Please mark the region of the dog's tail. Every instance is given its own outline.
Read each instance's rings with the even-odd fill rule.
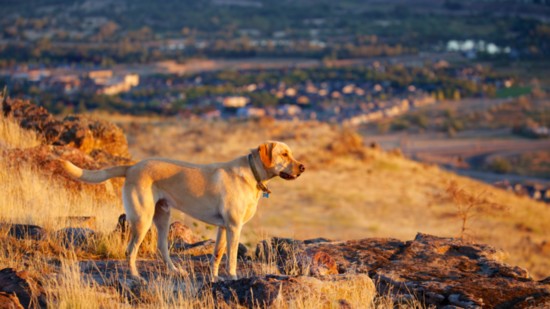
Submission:
[[[101,170],[88,170],[82,169],[78,167],[70,162],[65,160],[60,160],[61,165],[67,174],[76,179],[89,183],[100,183],[114,177],[125,177],[127,171],[132,165],[127,165],[117,166]]]

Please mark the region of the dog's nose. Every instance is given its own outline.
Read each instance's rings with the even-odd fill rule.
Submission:
[[[304,172],[305,170],[305,166],[302,164],[300,164],[299,168],[300,172]]]

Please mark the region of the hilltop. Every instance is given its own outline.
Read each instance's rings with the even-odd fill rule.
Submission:
[[[269,139],[285,141],[294,149],[295,156],[307,165],[307,172],[297,181],[276,180],[270,183],[271,197],[261,200],[257,215],[244,227],[242,243],[253,250],[259,241],[275,236],[296,239],[318,239],[310,242],[290,242],[310,253],[315,248],[324,248],[334,262],[322,253],[313,259],[329,268],[328,277],[319,277],[322,282],[284,277],[264,277],[280,273],[294,277],[296,273],[277,270],[277,258],[264,264],[255,259],[242,261],[247,276],[260,276],[267,286],[295,280],[323,291],[340,279],[350,291],[363,291],[368,284],[335,276],[333,262],[342,270],[358,267],[357,272],[368,274],[396,286],[397,282],[414,282],[414,297],[426,296],[425,291],[437,291],[426,304],[480,303],[476,298],[486,292],[470,291],[466,300],[446,289],[437,290],[429,277],[399,277],[385,261],[392,257],[408,265],[421,264],[433,270],[445,267],[463,274],[473,272],[489,283],[496,274],[511,284],[525,283],[525,291],[544,291],[544,283],[531,280],[548,277],[549,230],[550,209],[547,205],[442,170],[435,166],[417,163],[404,158],[399,151],[382,151],[353,131],[317,122],[295,122],[264,119],[254,121],[210,122],[172,118],[137,118],[101,114],[57,120],[41,109],[33,123],[28,117],[33,106],[23,101],[21,112],[4,113],[0,134],[2,194],[5,198],[0,208],[3,222],[35,224],[44,228],[45,237],[20,241],[13,239],[11,229],[1,228],[0,243],[5,250],[1,266],[28,270],[31,280],[44,281],[49,299],[62,299],[74,304],[86,294],[106,303],[135,301],[132,286],[116,280],[126,272],[122,262],[125,243],[114,231],[122,210],[117,181],[97,186],[85,185],[77,187],[58,172],[54,160],[59,156],[73,160],[91,169],[152,156],[160,156],[202,163],[227,160],[246,153],[263,141]],[[182,295],[172,296],[158,292],[155,287],[175,289],[183,285],[194,291],[199,283],[188,284],[186,280],[205,278],[206,260],[189,257],[182,250],[174,256],[193,271],[193,276],[176,282],[164,278],[154,255],[154,241],[149,241],[140,255],[155,283],[140,294],[139,302],[168,305],[182,301]],[[60,219],[68,216],[94,216],[93,237],[65,250],[56,231],[66,226]],[[61,136],[75,126],[87,142],[61,141],[44,134],[45,123],[55,124]],[[199,239],[213,238],[211,227],[176,214],[173,218],[187,223]],[[432,248],[436,260],[456,258],[456,264],[430,264],[422,248]],[[350,257],[343,245],[358,246],[375,257]],[[80,276],[98,271],[103,283],[94,283]],[[47,272],[63,274],[55,279],[46,279]],[[354,296],[353,301],[367,300],[364,294]],[[216,285],[222,291],[238,287]],[[113,140],[119,147],[106,151]],[[20,125],[36,123],[25,131]],[[501,266],[505,262],[522,268]],[[478,273],[471,265],[486,269]],[[495,249],[469,242],[488,244]],[[198,245],[207,249],[208,241]]]
[[[244,237],[252,244],[266,235],[305,239],[319,237],[334,239],[350,239],[366,237],[392,237],[405,240],[413,238],[417,232],[449,237],[461,236],[462,214],[470,199],[474,205],[467,215],[465,238],[490,244],[502,250],[506,261],[525,267],[536,277],[545,278],[550,265],[544,257],[550,250],[547,240],[550,233],[547,223],[550,218],[550,207],[543,203],[476,181],[450,173],[435,166],[415,162],[403,157],[398,149],[389,152],[370,147],[368,137],[364,139],[353,131],[319,122],[283,122],[264,119],[254,122],[221,122],[183,121],[176,119],[125,118],[112,120],[118,123],[127,133],[130,154],[137,160],[153,156],[165,156],[177,159],[203,163],[227,160],[236,156],[246,154],[249,149],[267,139],[281,140],[289,144],[300,161],[306,162],[308,170],[297,182],[286,182],[278,179],[270,184],[273,192],[269,199],[262,199],[256,216],[243,230]]]

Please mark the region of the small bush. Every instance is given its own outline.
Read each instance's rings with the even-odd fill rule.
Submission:
[[[512,166],[510,162],[506,159],[502,157],[497,157],[495,158],[489,162],[488,167],[489,170],[496,173],[503,174],[508,173],[512,170]]]

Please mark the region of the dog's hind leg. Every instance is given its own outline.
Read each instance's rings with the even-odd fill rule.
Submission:
[[[131,276],[141,281],[145,281],[139,274],[136,264],[136,260],[139,248],[152,224],[154,211],[155,207],[153,197],[151,192],[146,193],[139,190],[134,187],[125,186],[123,189],[123,200],[126,213],[130,228],[130,236],[128,246],[126,252],[126,256],[129,266]]]
[[[183,274],[184,272],[176,267],[175,266],[172,261],[169,253],[168,244],[169,225],[170,217],[170,210],[169,206],[165,200],[161,199],[156,203],[154,216],[153,221],[157,229],[158,234],[157,247],[160,254],[168,270],[171,272]]]

